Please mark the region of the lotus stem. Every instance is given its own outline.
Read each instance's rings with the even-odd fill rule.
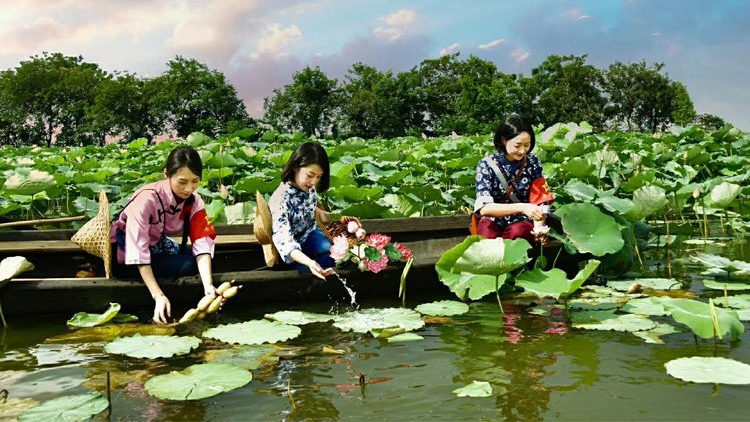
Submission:
[[[729,307],[728,298],[728,294],[727,285],[725,282],[724,287],[724,292],[725,306],[728,307]]]
[[[634,247],[636,254],[637,258],[638,258],[641,269],[641,271],[645,271],[645,267],[642,260],[639,249],[637,240],[635,236],[635,229],[634,225],[632,231],[631,229],[632,238],[634,243]]]
[[[561,253],[564,247],[562,245],[559,249],[553,262],[552,268],[555,268],[557,260]]]
[[[1,301],[0,302],[0,319],[2,320],[3,328],[5,329],[9,328],[8,327],[3,311]]]
[[[501,300],[499,294],[499,276],[496,276],[496,278],[495,291],[498,304],[501,311],[501,314],[504,315],[504,312]]]
[[[111,386],[110,371],[108,370],[106,374],[106,390],[108,405],[108,411],[111,415],[112,408],[111,395]]]
[[[287,390],[288,396],[292,405],[293,411],[297,411],[297,407],[292,395],[291,386],[291,379],[288,379],[288,383]]]

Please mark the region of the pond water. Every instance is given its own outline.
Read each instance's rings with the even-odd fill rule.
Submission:
[[[747,418],[749,386],[693,384],[668,376],[663,363],[681,357],[718,355],[750,364],[750,334],[746,331],[736,343],[695,341],[691,332],[665,335],[663,345],[647,343],[630,333],[572,329],[544,316],[529,314],[527,306],[506,299],[504,317],[491,296],[486,302],[471,303],[469,312],[416,331],[424,340],[396,344],[373,338],[370,334],[345,333],[325,322],[302,326],[302,335],[280,345],[274,354],[281,360],[268,362],[253,370],[253,380],[244,387],[206,399],[184,402],[155,399],[144,390],[143,383],[150,377],[204,362],[211,351],[230,347],[219,342],[205,342],[190,354],[168,359],[138,359],[104,353],[106,341],[93,339],[67,340],[61,336],[72,332],[64,325],[69,315],[9,320],[12,329],[3,333],[0,352],[0,389],[7,389],[11,398],[29,397],[41,402],[64,395],[106,391],[106,372],[110,370],[112,411],[108,420],[174,421],[179,420],[408,420],[735,420]],[[721,293],[702,291],[700,268],[673,259],[699,250],[748,261],[747,244],[732,242],[723,247],[683,246],[672,249],[673,277],[692,282],[690,289],[704,297]],[[258,307],[228,306],[218,320],[203,321],[178,329],[177,334],[197,335],[211,325],[260,318],[266,313],[289,309],[280,304]],[[452,391],[476,380],[490,382],[495,394],[486,398],[458,398]],[[666,276],[666,250],[653,249],[645,254],[647,276]],[[292,308],[314,312],[345,311],[349,306],[348,294],[337,304],[321,303]],[[356,296],[362,308],[400,306],[399,300],[374,301]],[[345,351],[342,355],[328,355],[321,352],[324,345]],[[409,306],[431,301],[437,297],[409,298]],[[107,420],[106,411],[94,420]]]

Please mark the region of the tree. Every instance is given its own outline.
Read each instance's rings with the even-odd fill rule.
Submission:
[[[455,114],[455,109],[461,94],[461,89],[459,81],[461,64],[458,58],[459,53],[442,56],[437,59],[426,59],[410,71],[414,74],[415,84],[416,104],[423,114],[422,128],[427,133],[447,134],[451,132],[450,123],[446,124],[440,120],[448,119]]]
[[[695,109],[685,85],[679,82],[672,82],[671,86],[673,93],[673,97],[671,119],[675,124],[682,126],[687,126],[694,123],[697,117]]]
[[[252,123],[246,111],[244,104],[238,97],[235,88],[227,82],[223,74],[208,67],[194,59],[188,59],[178,56],[168,63],[168,69],[161,75],[153,80],[153,90],[158,93],[154,101],[154,112],[158,115],[164,115],[169,127],[176,132],[179,137],[187,137],[191,132],[199,131],[210,137],[216,137],[229,125],[236,127],[238,121],[248,126]]]
[[[716,131],[728,124],[721,117],[711,114],[705,113],[707,114],[702,114],[697,117],[698,124],[706,130],[711,131]]]
[[[551,55],[539,66],[532,70],[531,80],[526,86],[540,120],[546,127],[559,122],[579,122],[586,121],[595,127],[602,128],[605,120],[603,112],[606,102],[601,90],[603,79],[601,71],[593,66],[586,64],[587,55],[579,56],[563,56]]]
[[[340,95],[335,78],[330,80],[318,66],[312,68],[308,66],[293,75],[293,82],[280,89],[275,89],[271,97],[265,97],[264,102],[265,118],[274,128],[290,131],[301,131],[308,135],[322,136],[330,131],[336,131],[334,118],[337,114],[340,103]]]

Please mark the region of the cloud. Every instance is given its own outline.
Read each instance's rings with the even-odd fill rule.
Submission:
[[[510,53],[510,57],[517,63],[521,63],[527,60],[530,55],[530,53],[522,48],[521,47],[517,47]]]
[[[455,52],[460,51],[459,50],[461,46],[459,43],[454,43],[444,48],[442,48],[439,52],[439,56],[443,56],[455,53]]]
[[[289,54],[284,50],[287,45],[297,41],[302,38],[302,33],[297,25],[292,25],[283,29],[279,24],[274,24],[266,30],[266,31],[256,44],[256,51],[250,54],[251,57],[256,59],[263,55],[269,56],[277,58]]]
[[[383,26],[378,26],[373,29],[373,34],[378,38],[390,41],[394,41],[404,36],[412,31],[417,21],[417,15],[415,11],[410,9],[402,9],[378,20],[387,24]]]
[[[506,39],[496,39],[485,44],[481,44],[477,47],[480,49],[487,50],[487,49],[491,49],[498,46],[499,45],[505,43]]]
[[[589,19],[592,17],[589,15],[583,14],[583,13],[580,8],[581,7],[575,7],[573,8],[568,10],[562,15],[567,19],[576,21],[580,21],[584,20]]]

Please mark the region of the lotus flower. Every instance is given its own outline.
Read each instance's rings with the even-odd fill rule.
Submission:
[[[229,194],[228,190],[225,185],[221,184],[220,187],[220,196],[224,199],[228,199],[226,198],[230,195]]]
[[[401,261],[406,261],[411,258],[412,258],[412,254],[411,249],[405,247],[402,243],[398,242],[394,242],[393,244],[401,254]]]
[[[368,259],[363,260],[365,266],[370,272],[377,273],[387,268],[388,262],[388,257],[384,254],[380,259],[375,261]]]
[[[347,230],[348,232],[353,234],[353,233],[357,232],[360,227],[357,223],[356,221],[349,221],[347,224]]]
[[[346,256],[349,250],[349,245],[348,240],[345,236],[341,235],[334,238],[333,240],[333,244],[330,249],[330,253],[335,262],[339,262],[343,260]]]
[[[390,237],[386,235],[379,233],[375,233],[370,235],[367,239],[367,244],[376,248],[381,252],[390,241]]]
[[[362,240],[364,239],[366,235],[366,231],[364,229],[360,228],[358,230],[357,228],[355,235],[358,240]]]

